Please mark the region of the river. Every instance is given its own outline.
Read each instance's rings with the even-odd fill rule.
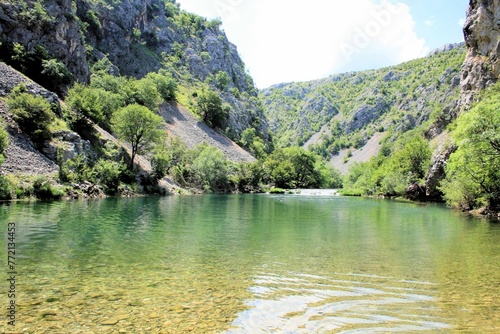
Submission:
[[[371,199],[305,194],[299,195],[215,195],[40,203],[13,203],[0,206],[0,226],[4,236],[0,243],[3,252],[1,302],[5,315],[0,324],[0,330],[33,333],[313,333],[457,332],[498,333],[500,329],[500,225],[452,211],[440,205],[422,205]],[[9,221],[15,228],[15,326],[7,325],[9,277],[7,263]]]

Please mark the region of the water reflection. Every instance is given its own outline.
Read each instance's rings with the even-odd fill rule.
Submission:
[[[384,201],[337,197],[240,195],[118,199],[80,202],[20,203],[0,207],[0,228],[5,232],[8,220],[16,222],[20,279],[19,292],[19,329],[31,333],[104,332],[225,332],[369,332],[499,332],[500,256],[500,227],[434,205],[422,206]],[[0,248],[6,250],[6,240],[2,237]]]
[[[234,327],[227,333],[268,332],[276,331],[294,333],[320,333],[330,331],[346,333],[355,332],[360,333],[403,332],[428,330],[433,331],[447,329],[452,327],[442,315],[436,303],[436,286],[432,282],[402,281],[394,278],[368,275],[338,274],[330,278],[312,275],[293,273],[283,276],[263,273],[254,280],[254,285],[250,289],[256,297],[246,302],[250,309],[240,313],[238,317],[233,323]]]

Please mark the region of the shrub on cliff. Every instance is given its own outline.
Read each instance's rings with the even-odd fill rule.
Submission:
[[[213,90],[209,89],[205,89],[199,93],[196,101],[196,105],[199,113],[202,117],[205,123],[212,127],[224,128],[225,123],[229,115],[229,111],[227,107],[222,104],[222,100],[217,92]]]
[[[42,97],[33,95],[26,92],[26,87],[21,84],[13,89],[13,91],[7,99],[7,105],[9,110],[23,131],[31,137],[35,142],[39,143],[52,137],[49,130],[49,126],[54,118],[54,115],[51,109],[51,105]]]

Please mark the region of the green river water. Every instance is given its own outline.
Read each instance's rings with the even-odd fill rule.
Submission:
[[[386,333],[500,333],[500,225],[476,218],[470,218],[439,205],[420,205],[368,199],[327,196],[273,195],[182,196],[45,203],[14,203],[0,206],[1,249],[4,254],[0,268],[2,317],[0,332],[31,333]],[[7,257],[8,249],[7,230],[9,222],[15,223],[16,318],[15,327],[8,324],[9,290]]]

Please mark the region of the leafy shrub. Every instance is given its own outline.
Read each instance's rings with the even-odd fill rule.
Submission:
[[[11,182],[4,176],[0,174],[0,200],[10,200],[14,198],[15,194],[15,188]]]
[[[237,184],[238,190],[245,193],[252,192],[260,192],[262,189],[261,182],[262,184],[263,172],[264,172],[260,163],[258,162],[244,162],[237,165],[236,172],[234,176],[233,176],[235,184]]]
[[[109,130],[110,128],[110,121],[114,113],[124,105],[124,100],[122,96],[105,90],[100,88],[96,88],[87,86],[77,83],[70,89],[66,98],[66,101],[73,110],[88,117],[103,127]]]
[[[42,69],[41,73],[46,77],[46,86],[49,90],[56,91],[60,91],[59,88],[60,85],[68,84],[72,81],[72,76],[65,64],[60,61],[56,59],[51,59],[47,60],[43,59],[42,62]]]
[[[196,105],[198,112],[202,117],[204,122],[213,127],[224,128],[229,112],[227,108],[223,108],[222,101],[218,93],[210,89],[205,89],[198,93],[196,101]]]
[[[146,78],[154,82],[158,91],[160,95],[163,100],[167,101],[175,99],[175,93],[177,88],[177,84],[175,80],[169,72],[161,70],[159,73],[154,73],[152,72],[147,74]]]
[[[47,177],[43,176],[38,176],[35,180],[33,184],[33,193],[38,199],[45,200],[59,199],[64,195],[63,191],[57,187],[51,184],[51,181]]]
[[[50,104],[43,98],[38,96],[34,96],[26,92],[26,87],[21,84],[13,89],[13,91],[7,99],[7,105],[14,118],[22,129],[36,141],[42,141],[51,138],[49,127],[54,117]]]
[[[106,193],[117,193],[118,189],[122,175],[126,168],[125,165],[117,162],[104,159],[102,158],[98,160],[93,169],[93,174],[95,183],[103,185],[105,188]]]
[[[228,86],[230,82],[230,78],[228,74],[224,71],[218,71],[215,78],[216,79],[217,85],[220,89],[225,90]]]
[[[156,151],[153,157],[152,156],[151,162],[153,170],[154,177],[157,179],[161,179],[165,176],[170,165],[170,158],[169,154],[166,149],[164,147]]]
[[[162,101],[162,97],[159,91],[154,78],[150,76],[139,80],[131,79],[129,82],[132,92],[132,97],[135,102],[140,105],[144,106],[153,111],[156,111]]]
[[[82,182],[86,180],[93,179],[94,177],[92,168],[89,165],[87,159],[84,155],[77,155],[75,158],[62,162],[59,160],[60,167],[59,172],[59,177],[61,181],[66,182]]]
[[[269,193],[274,194],[285,194],[285,190],[281,188],[280,188],[275,187],[270,189]]]
[[[191,176],[193,183],[197,185],[202,189],[206,191],[217,192],[222,191],[228,188],[228,177],[230,166],[229,162],[220,150],[212,146],[202,145],[197,149],[201,151],[193,161],[191,167]]]
[[[325,170],[326,167],[319,157],[319,156],[300,147],[291,147],[283,149],[277,149],[268,156],[264,162],[265,178],[277,187],[290,189],[303,188],[322,188],[327,186],[329,181],[325,177],[329,174]]]

